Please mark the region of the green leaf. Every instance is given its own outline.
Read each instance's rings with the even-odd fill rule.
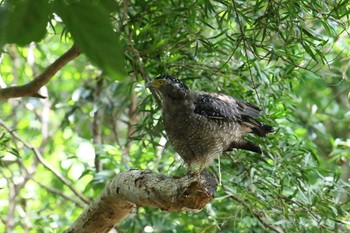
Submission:
[[[20,155],[17,149],[13,147],[10,147],[8,150],[8,152],[17,157],[20,158]]]
[[[3,32],[5,31],[6,24],[8,12],[7,8],[3,7],[0,7],[0,31]],[[5,44],[4,40],[5,42],[5,33],[0,33],[0,47],[1,47]]]
[[[307,53],[311,56],[314,61],[318,61],[317,57],[315,55],[312,50],[309,46],[310,45],[308,45],[305,43],[301,43],[306,52]]]
[[[111,13],[115,12],[119,9],[119,5],[117,1],[113,0],[96,0],[97,2],[103,6],[104,6],[104,7],[107,11],[107,12]]]
[[[49,4],[47,0],[37,0],[33,1],[29,0],[13,0],[6,2],[1,10],[0,25],[0,29],[3,33],[0,39],[1,44],[8,43],[15,43],[21,46],[26,45],[33,41],[37,42],[41,40],[45,35],[49,17]]]
[[[119,35],[114,30],[110,21],[110,17],[105,7],[97,2],[85,1],[75,1],[68,4],[61,0],[56,0],[55,9],[59,16],[60,16],[67,27],[79,49],[87,55],[91,60],[94,63],[112,77],[119,80],[123,78],[124,60],[122,52],[119,43]]]

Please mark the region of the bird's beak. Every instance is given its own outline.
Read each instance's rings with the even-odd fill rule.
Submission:
[[[146,83],[146,87],[149,88],[158,88],[164,84],[164,81],[163,80],[159,80],[156,79],[152,80]]]
[[[147,88],[151,88],[153,85],[152,86],[152,81],[150,81],[146,83],[145,87]]]

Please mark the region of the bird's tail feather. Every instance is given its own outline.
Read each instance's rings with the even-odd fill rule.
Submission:
[[[242,115],[245,115],[249,117],[258,117],[260,115],[261,109],[257,107],[256,106],[249,103],[243,102],[238,102],[238,105],[240,105],[242,109]]]
[[[224,152],[231,151],[234,149],[234,148],[246,150],[261,154],[262,152],[260,147],[249,141],[248,141],[245,140],[238,143],[236,142],[231,144],[230,147]]]
[[[251,129],[253,134],[258,135],[256,136],[264,137],[269,133],[274,132],[273,126],[272,128],[271,126],[261,123],[258,121],[250,117],[244,117],[243,120],[243,124],[247,126]]]

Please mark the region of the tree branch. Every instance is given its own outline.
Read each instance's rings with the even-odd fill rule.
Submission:
[[[94,143],[96,154],[95,152],[95,157],[94,161],[95,167],[96,172],[99,172],[103,170],[103,165],[101,161],[101,159],[100,150],[95,147],[101,146],[102,140],[102,132],[100,126],[101,126],[100,121],[100,114],[99,116],[100,110],[100,98],[101,92],[103,88],[103,83],[104,79],[101,72],[101,74],[97,77],[96,78],[96,87],[94,93],[94,111],[93,116],[92,127],[93,145]]]
[[[128,107],[128,117],[129,121],[127,123],[127,141],[125,146],[123,155],[122,160],[122,162],[126,162],[129,161],[131,145],[132,140],[131,137],[134,136],[134,135],[136,131],[136,125],[138,122],[138,117],[139,119],[137,112],[138,103],[137,94],[133,92],[132,92],[130,96],[130,103]]]
[[[198,210],[202,209],[207,203],[213,199],[217,187],[217,183],[213,175],[205,171],[191,176],[177,177],[168,177],[154,174],[150,171],[130,170],[120,174],[111,181],[105,188],[101,195],[89,205],[76,221],[65,233],[74,233],[97,232],[106,233],[131,212],[137,206],[145,206],[157,208],[167,211],[175,211]]]
[[[47,84],[51,79],[62,67],[75,58],[80,55],[80,51],[73,45],[70,49],[50,65],[46,69],[42,74],[38,75],[35,79],[24,85],[8,87],[6,88],[0,89],[0,100],[5,99],[30,96],[41,98],[46,98],[37,93],[41,87]]]
[[[229,192],[227,190],[223,184],[222,186],[223,190],[229,195],[228,197],[234,200],[246,208],[263,226],[269,229],[274,232],[279,233],[284,233],[283,229],[282,229],[279,227],[269,223],[261,216],[261,214],[256,212],[252,209],[250,207],[245,200],[243,200],[233,195]],[[263,216],[267,214],[263,213]]]
[[[69,201],[82,208],[87,207],[83,203],[71,197],[64,193],[65,192],[48,186],[43,184],[37,180],[33,178],[31,178],[32,181],[36,183],[40,186],[45,189],[49,192],[56,195],[61,196],[63,198],[64,198]]]
[[[0,125],[16,139],[23,143],[24,147],[28,148],[28,149],[32,150],[36,158],[42,165],[52,173],[63,183],[78,197],[86,204],[90,202],[90,200],[84,196],[84,195],[74,188],[72,184],[61,174],[50,166],[50,165],[43,157],[39,150],[28,143],[23,139],[13,130],[6,126],[4,122],[0,119]]]

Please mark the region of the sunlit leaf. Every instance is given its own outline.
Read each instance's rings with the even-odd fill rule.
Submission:
[[[15,148],[12,147],[8,149],[9,152],[17,157],[20,157],[19,151]]]
[[[123,79],[124,61],[123,54],[120,46],[119,35],[113,28],[111,22],[111,18],[107,10],[97,2],[83,1],[74,1],[68,3],[62,0],[56,0],[55,9],[58,14],[63,20],[76,43],[78,48],[82,50],[91,60],[94,63],[103,69],[104,71],[115,79]]]
[[[46,34],[46,28],[48,24],[49,14],[49,2],[46,0],[8,0],[0,10],[0,28],[2,32],[0,38],[0,42],[5,43],[15,43],[22,46],[28,44],[33,41],[36,42],[40,41]]]

